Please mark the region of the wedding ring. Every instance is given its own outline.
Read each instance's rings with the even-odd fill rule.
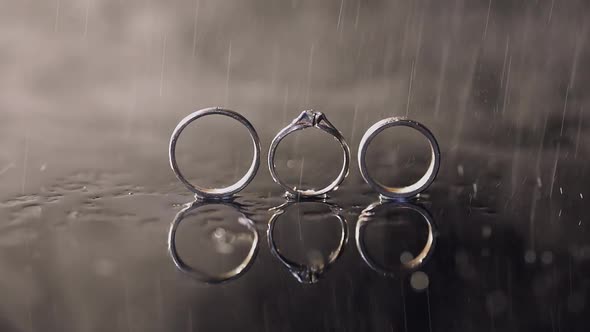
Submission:
[[[440,148],[433,134],[423,125],[419,122],[402,118],[392,117],[380,121],[376,123],[368,129],[362,138],[359,146],[358,159],[359,166],[363,179],[375,190],[385,197],[395,199],[412,197],[424,191],[429,187],[436,177],[439,170],[441,159]],[[368,147],[373,139],[381,132],[389,127],[403,126],[413,128],[425,136],[429,143],[431,152],[431,159],[426,173],[415,183],[405,187],[392,187],[384,185],[373,179],[369,173],[367,168],[366,155]]]
[[[249,121],[240,114],[234,111],[216,107],[212,108],[201,109],[189,115],[179,122],[172,134],[169,146],[169,154],[170,164],[177,178],[190,190],[199,198],[207,199],[226,198],[236,194],[247,186],[255,176],[259,167],[260,161],[260,141],[257,132]],[[238,121],[248,129],[254,148],[254,154],[250,168],[244,176],[234,184],[224,188],[206,188],[191,184],[183,175],[178,166],[176,156],[176,144],[183,130],[192,122],[202,117],[215,114],[226,116]]]
[[[253,263],[257,254],[258,250],[259,237],[254,222],[243,213],[237,205],[224,201],[218,201],[210,202],[197,200],[178,212],[171,224],[168,235],[168,251],[176,267],[182,272],[201,282],[213,284],[221,283],[236,279],[246,273]],[[253,235],[253,239],[251,247],[245,259],[238,266],[231,270],[217,275],[212,275],[190,266],[182,260],[178,253],[176,246],[176,233],[179,226],[184,219],[186,217],[195,210],[210,204],[219,204],[231,207],[239,211],[242,215],[238,218],[238,222],[246,227]]]
[[[268,223],[267,239],[271,252],[292,274],[299,282],[309,284],[317,282],[326,271],[341,255],[348,240],[348,231],[346,219],[341,214],[341,209],[334,205],[320,201],[289,201],[270,210],[275,211]],[[337,248],[332,250],[326,261],[311,266],[307,266],[293,261],[282,255],[277,246],[274,236],[275,225],[279,221],[279,217],[288,209],[293,206],[307,203],[316,203],[328,206],[333,212],[332,216],[336,217],[339,223],[341,230],[340,238]]]
[[[371,269],[385,276],[394,276],[400,272],[411,272],[421,267],[428,259],[434,251],[436,240],[436,232],[434,220],[428,211],[424,208],[418,205],[407,202],[393,201],[384,201],[373,203],[362,211],[357,223],[355,231],[355,236],[357,248],[362,258]],[[412,258],[408,261],[402,262],[399,270],[394,270],[383,266],[375,261],[370,255],[366,247],[364,233],[367,227],[370,227],[371,223],[375,223],[375,214],[381,210],[386,208],[391,210],[410,211],[418,213],[426,223],[428,231],[426,242],[422,250],[417,256]]]
[[[310,110],[304,111],[287,126],[278,133],[273,140],[270,147],[268,157],[268,164],[271,175],[274,181],[285,189],[290,195],[305,197],[311,197],[323,195],[337,188],[344,180],[348,174],[350,159],[350,150],[342,134],[331,124],[323,113]],[[275,168],[275,155],[277,147],[284,138],[293,132],[305,129],[311,127],[315,127],[333,136],[340,144],[343,151],[343,166],[337,178],[330,184],[324,188],[318,190],[312,189],[304,190],[289,185],[279,178]]]

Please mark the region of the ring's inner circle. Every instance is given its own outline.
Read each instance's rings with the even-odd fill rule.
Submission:
[[[296,204],[289,206],[283,214],[279,215],[275,221],[273,232],[273,237],[274,243],[281,256],[290,261],[300,265],[304,265],[312,269],[320,270],[326,266],[334,256],[336,251],[339,247],[341,242],[343,232],[341,223],[328,204],[309,202],[308,203]]]
[[[233,271],[246,263],[253,248],[255,237],[253,231],[244,220],[245,216],[234,208],[220,204],[210,204],[191,211],[183,216],[177,227],[174,240],[179,259],[191,270],[197,271],[210,276],[222,276]]]
[[[434,168],[434,150],[426,136],[416,129],[407,126],[397,125],[382,130],[367,142],[368,146],[365,157],[367,168],[367,172],[377,184],[394,193],[403,193],[415,191],[427,183]]]
[[[293,132],[288,135],[281,140],[276,149],[274,162],[276,173],[287,186],[301,191],[312,190],[318,190],[327,187],[337,178],[341,171],[343,166],[343,154],[341,145],[333,136],[315,127],[311,127]]]
[[[184,177],[196,188],[202,191],[213,193],[222,193],[228,189],[246,180],[253,164],[254,144],[249,131],[242,123],[230,117],[219,114],[209,114],[196,119],[186,126],[180,135],[176,145],[176,158],[179,169]]]
[[[363,233],[361,234],[365,252],[370,260],[383,269],[393,271],[401,269],[411,269],[419,266],[431,249],[432,243],[432,225],[419,211],[404,207],[392,207],[382,206],[375,211],[373,216],[362,225]]]

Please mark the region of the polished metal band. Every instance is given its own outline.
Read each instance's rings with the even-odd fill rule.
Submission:
[[[387,198],[406,198],[414,196],[424,191],[429,187],[436,177],[440,166],[441,159],[440,148],[433,134],[423,125],[419,122],[402,118],[391,117],[380,121],[369,128],[362,138],[359,146],[358,157],[358,161],[361,174],[363,178],[371,187],[382,195]],[[367,150],[371,142],[379,133],[388,128],[397,126],[403,126],[412,128],[418,131],[426,137],[429,143],[431,152],[431,160],[426,172],[418,181],[411,185],[404,187],[392,187],[384,185],[373,179],[368,170],[367,165],[366,156]]]
[[[230,197],[243,189],[252,181],[258,170],[260,163],[260,153],[261,149],[258,134],[250,122],[240,114],[234,111],[215,107],[217,108],[208,108],[197,111],[184,118],[176,127],[172,134],[169,146],[169,156],[170,164],[177,178],[190,190],[199,198],[206,199],[225,198]],[[238,121],[248,129],[254,148],[254,153],[251,165],[246,174],[239,180],[235,183],[225,188],[206,188],[191,184],[183,175],[178,166],[176,156],[176,148],[177,142],[182,132],[189,124],[198,119],[208,115],[221,115],[226,116]]]

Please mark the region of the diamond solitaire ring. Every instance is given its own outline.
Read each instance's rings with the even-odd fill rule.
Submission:
[[[285,189],[292,195],[302,197],[313,197],[323,195],[337,188],[344,180],[348,174],[350,159],[350,150],[341,132],[332,125],[323,113],[311,110],[308,110],[303,112],[288,125],[284,128],[276,135],[271,144],[268,156],[268,164],[271,175],[274,181]],[[277,147],[284,138],[295,131],[303,130],[311,127],[315,127],[331,135],[340,143],[343,153],[343,166],[337,178],[329,185],[321,189],[308,189],[306,190],[289,185],[279,178],[275,168],[275,155]]]

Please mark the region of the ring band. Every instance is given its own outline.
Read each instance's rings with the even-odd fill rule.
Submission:
[[[170,165],[176,176],[183,184],[199,198],[207,199],[224,198],[230,197],[243,189],[250,183],[257,173],[260,163],[260,141],[257,132],[249,121],[240,114],[234,111],[215,107],[211,108],[202,109],[191,114],[181,120],[174,130],[170,140],[169,153]],[[176,158],[176,144],[182,132],[189,124],[198,119],[205,116],[214,114],[226,116],[238,121],[245,126],[248,130],[254,146],[254,153],[251,166],[245,175],[234,184],[224,188],[205,188],[191,184],[184,176],[180,170]]]
[[[231,270],[217,275],[212,275],[196,269],[185,263],[179,256],[176,246],[176,232],[179,226],[186,216],[198,208],[211,204],[211,202],[203,201],[198,200],[190,204],[185,208],[178,212],[170,226],[168,237],[168,251],[175,265],[180,271],[189,275],[199,281],[212,284],[221,283],[239,278],[252,266],[258,251],[259,237],[254,222],[243,213],[238,206],[232,203],[228,203],[224,201],[216,201],[212,204],[221,204],[235,209],[241,212],[243,217],[239,218],[239,222],[247,227],[249,231],[253,234],[253,240],[252,245],[245,259],[238,266]]]
[[[436,240],[436,232],[434,220],[428,211],[422,207],[408,202],[390,201],[373,203],[362,211],[357,223],[355,231],[355,236],[357,248],[362,258],[370,268],[379,273],[386,276],[394,276],[398,272],[411,272],[421,267],[428,259],[434,251]],[[417,256],[408,262],[403,262],[399,271],[393,271],[386,268],[374,261],[368,253],[363,235],[365,229],[374,219],[375,214],[378,210],[386,207],[391,209],[408,210],[416,212],[420,214],[426,223],[428,228],[428,234],[425,246]]]
[[[323,113],[310,110],[304,111],[287,126],[280,131],[274,138],[269,149],[268,162],[269,169],[274,182],[282,186],[289,193],[296,196],[307,197],[319,196],[327,193],[337,188],[344,180],[348,174],[350,159],[350,151],[349,147],[340,131],[331,124]],[[305,129],[311,127],[315,127],[333,136],[341,145],[343,152],[343,166],[337,178],[330,184],[324,188],[319,190],[312,189],[306,190],[299,189],[295,187],[290,186],[280,179],[276,171],[274,162],[276,150],[281,141],[287,136],[293,132]]]
[[[388,198],[405,198],[412,197],[424,191],[429,187],[436,177],[440,167],[441,158],[439,146],[433,134],[423,125],[419,122],[402,118],[392,117],[377,122],[366,131],[359,145],[358,160],[360,170],[363,178],[371,187],[382,195]],[[367,169],[366,156],[368,147],[372,140],[382,131],[388,128],[397,126],[403,126],[413,128],[425,136],[429,143],[431,152],[431,160],[428,168],[425,174],[415,183],[405,187],[392,187],[381,184],[372,178]]]
[[[272,216],[269,221],[267,234],[267,238],[271,253],[288,269],[299,282],[308,284],[317,282],[321,276],[327,269],[332,264],[340,257],[348,240],[348,229],[346,219],[338,212],[339,208],[332,204],[316,201],[289,201],[270,210],[275,212]],[[341,235],[338,246],[335,250],[332,250],[325,264],[318,268],[309,267],[299,263],[290,260],[282,255],[278,249],[274,237],[274,229],[280,217],[290,206],[307,203],[317,203],[326,205],[334,211],[333,215],[338,219],[341,230]]]

